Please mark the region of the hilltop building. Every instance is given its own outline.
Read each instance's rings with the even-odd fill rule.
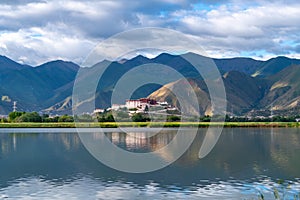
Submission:
[[[113,104],[111,108],[108,108],[105,110],[110,111],[110,110],[117,111],[123,109],[127,110],[127,112],[131,115],[135,113],[139,113],[158,112],[165,112],[168,110],[173,110],[171,111],[178,110],[177,108],[170,105],[166,102],[159,102],[154,99],[146,98],[141,98],[139,99],[130,99],[126,100],[125,105],[117,104]],[[96,109],[93,114],[102,113],[106,111],[103,109]]]
[[[158,103],[156,100],[148,98],[139,98],[141,99],[133,100],[126,100],[125,108],[126,107],[128,109],[137,109],[146,110],[150,108],[150,106],[154,106],[159,104]]]
[[[104,113],[105,110],[103,109],[95,109],[93,113],[93,114]]]

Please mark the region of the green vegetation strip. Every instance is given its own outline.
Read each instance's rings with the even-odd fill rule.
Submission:
[[[76,126],[80,128],[95,128],[99,127],[106,128],[129,127],[187,127],[202,127],[204,128],[210,126],[222,126],[222,123],[216,122],[208,123],[210,122],[151,122],[121,122],[117,123],[113,122],[104,122],[98,123],[94,122],[88,123],[77,123],[75,126],[75,123],[71,122],[46,123],[33,123],[0,123],[0,128],[75,128]],[[224,127],[299,127],[300,124],[296,122],[225,122]]]

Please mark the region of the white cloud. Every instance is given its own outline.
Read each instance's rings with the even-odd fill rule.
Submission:
[[[0,3],[0,53],[17,60],[36,65],[49,60],[58,58],[75,61],[79,63],[98,42],[121,31],[148,26],[171,28],[189,34],[198,40],[200,45],[204,47],[212,56],[230,56],[241,55],[241,52],[250,52],[247,54],[255,56],[257,52],[265,52],[264,58],[270,55],[298,55],[300,42],[299,35],[300,28],[298,24],[300,20],[300,4],[293,0],[281,1],[270,1],[262,0],[248,1],[234,0],[212,1],[201,1],[209,9],[198,10],[192,4],[197,1],[180,0],[128,1],[119,0],[111,1],[89,0],[85,1],[77,0],[66,1],[62,0],[53,0],[41,1],[37,0],[15,1],[6,1]]]
[[[298,23],[300,20],[300,4],[289,5],[275,4],[274,5],[268,4],[268,6],[263,6],[253,7],[246,9],[236,10],[232,11],[228,6],[221,6],[217,9],[206,12],[205,15],[196,11],[192,11],[180,17],[177,12],[175,14],[179,19],[181,30],[198,36],[202,40],[203,44],[210,45],[213,47],[225,50],[238,52],[245,51],[252,51],[265,50],[270,53],[279,54],[284,54],[291,50],[289,45],[282,46],[282,38],[289,39],[292,43],[297,41],[300,29]]]
[[[56,59],[71,60],[80,64],[84,58],[90,51],[93,47],[94,43],[90,41],[83,38],[72,37],[63,33],[53,31],[53,29],[50,25],[42,29],[35,27],[25,30],[21,29],[17,32],[9,32],[0,34],[0,43],[7,48],[0,53],[6,54],[8,53],[10,57],[22,63],[37,65],[50,60]],[[58,27],[57,23],[55,26]]]

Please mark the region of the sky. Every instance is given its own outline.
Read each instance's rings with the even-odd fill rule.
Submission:
[[[51,60],[61,59],[71,61],[80,64],[94,47],[100,42],[120,32],[136,28],[151,27],[167,28],[182,32],[198,41],[200,46],[204,49],[209,56],[218,58],[225,57],[250,57],[263,60],[280,55],[291,57],[300,58],[300,4],[298,0],[275,0],[271,1],[263,0],[205,0],[201,1],[185,0],[100,0],[0,0],[0,54],[8,57],[18,62],[35,66]]]

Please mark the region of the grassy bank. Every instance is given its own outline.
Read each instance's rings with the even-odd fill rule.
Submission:
[[[98,127],[107,128],[116,128],[120,126],[123,127],[181,127],[202,127],[204,128],[210,126],[221,126],[223,123],[213,122],[212,123],[206,122],[164,122],[166,123],[160,122],[125,122],[117,123],[113,122],[93,123],[77,123],[77,124],[70,122],[59,122],[57,123],[0,123],[0,128],[75,128],[76,126],[82,128],[94,128]],[[231,127],[229,128],[238,127],[299,127],[300,124],[296,122],[226,122],[223,127]]]

